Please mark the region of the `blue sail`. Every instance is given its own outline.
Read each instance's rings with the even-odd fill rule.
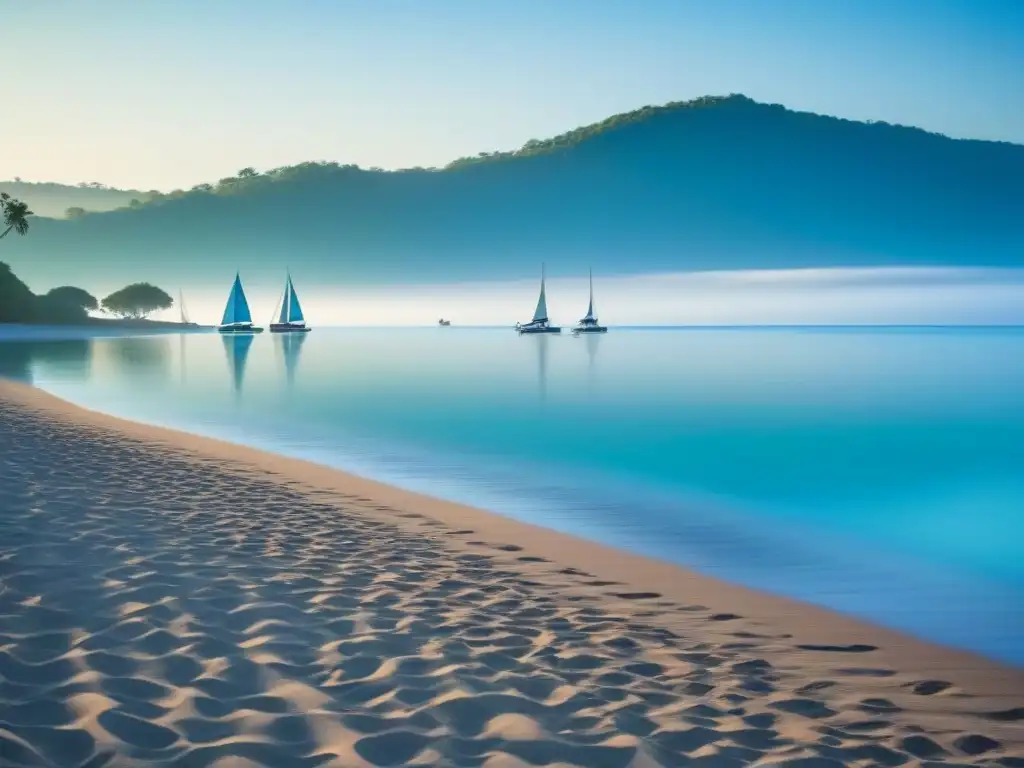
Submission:
[[[249,306],[240,280],[236,275],[236,281],[233,290],[235,294],[234,303],[234,323],[252,323],[252,319]]]
[[[238,274],[236,272],[236,276],[221,322],[222,325],[240,324],[251,324],[252,320],[250,311],[244,291]]]
[[[289,275],[288,282],[288,286],[287,290],[288,296],[287,306],[288,308],[287,321],[291,323],[300,323],[304,322],[304,316],[296,293]]]
[[[236,298],[236,290],[240,284],[237,272],[235,281],[229,294],[229,297],[221,321],[221,325],[227,325],[234,322],[234,318]]]

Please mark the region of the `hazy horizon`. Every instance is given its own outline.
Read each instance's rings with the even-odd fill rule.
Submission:
[[[611,326],[743,325],[1024,325],[1024,269],[970,268],[831,268],[827,269],[760,270],[650,274],[626,277],[594,277],[595,309],[602,322]],[[292,275],[310,326],[408,327],[433,325],[443,316],[457,326],[509,326],[531,318],[539,288],[539,279],[527,280],[411,285],[344,286],[313,286]],[[552,322],[569,327],[585,314],[588,300],[587,276],[547,279],[547,304]],[[223,286],[181,285],[190,320],[211,325],[219,323],[230,285],[228,278]],[[241,274],[255,323],[269,325],[280,300],[284,281],[263,276],[250,280]],[[177,303],[172,309],[153,314],[153,319],[178,320]],[[177,300],[179,287],[162,285]]]

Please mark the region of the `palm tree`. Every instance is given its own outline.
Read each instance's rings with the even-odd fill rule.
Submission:
[[[34,214],[28,208],[27,204],[16,199],[5,193],[0,193],[0,209],[3,215],[3,224],[7,227],[0,235],[0,240],[13,230],[20,235],[26,235],[29,225],[27,217]]]

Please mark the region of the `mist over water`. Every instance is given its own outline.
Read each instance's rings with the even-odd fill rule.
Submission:
[[[936,640],[1024,664],[1019,638],[1024,630],[1024,329],[614,330],[604,337],[519,337],[508,329],[451,329],[319,329],[305,336],[224,337],[209,334],[0,343],[0,374],[28,380],[71,401],[117,415],[223,438],[307,459],[679,563],[713,575],[837,608]]]
[[[603,322],[614,325],[707,325],[848,324],[991,325],[1024,324],[1024,270],[965,268],[864,268],[705,272],[633,276],[595,276],[596,305]],[[460,326],[508,326],[531,315],[539,286],[540,263],[536,264],[536,276],[514,282],[371,286],[322,286],[313,274],[292,274],[311,325],[415,326],[433,324],[442,316]],[[572,324],[587,311],[588,290],[587,275],[559,276],[556,264],[548,264],[548,307],[554,322]],[[241,272],[255,321],[268,324],[281,297],[285,275]],[[193,320],[213,324],[219,321],[234,274],[225,275],[224,285],[183,285],[186,303]],[[160,315],[165,319],[178,319],[177,307]]]

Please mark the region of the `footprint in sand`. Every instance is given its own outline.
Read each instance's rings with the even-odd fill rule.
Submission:
[[[1024,706],[1010,709],[986,713],[983,714],[982,717],[1001,722],[1018,722],[1024,720]]]
[[[796,646],[799,650],[833,653],[865,653],[878,650],[877,646],[862,644],[840,645],[800,644]]]
[[[631,593],[609,593],[610,596],[621,599],[628,600],[643,600],[660,598],[662,595],[656,592],[633,592]]]
[[[908,683],[906,687],[911,687],[914,694],[925,696],[930,696],[950,692],[953,687],[951,683],[941,680],[927,680]]]

